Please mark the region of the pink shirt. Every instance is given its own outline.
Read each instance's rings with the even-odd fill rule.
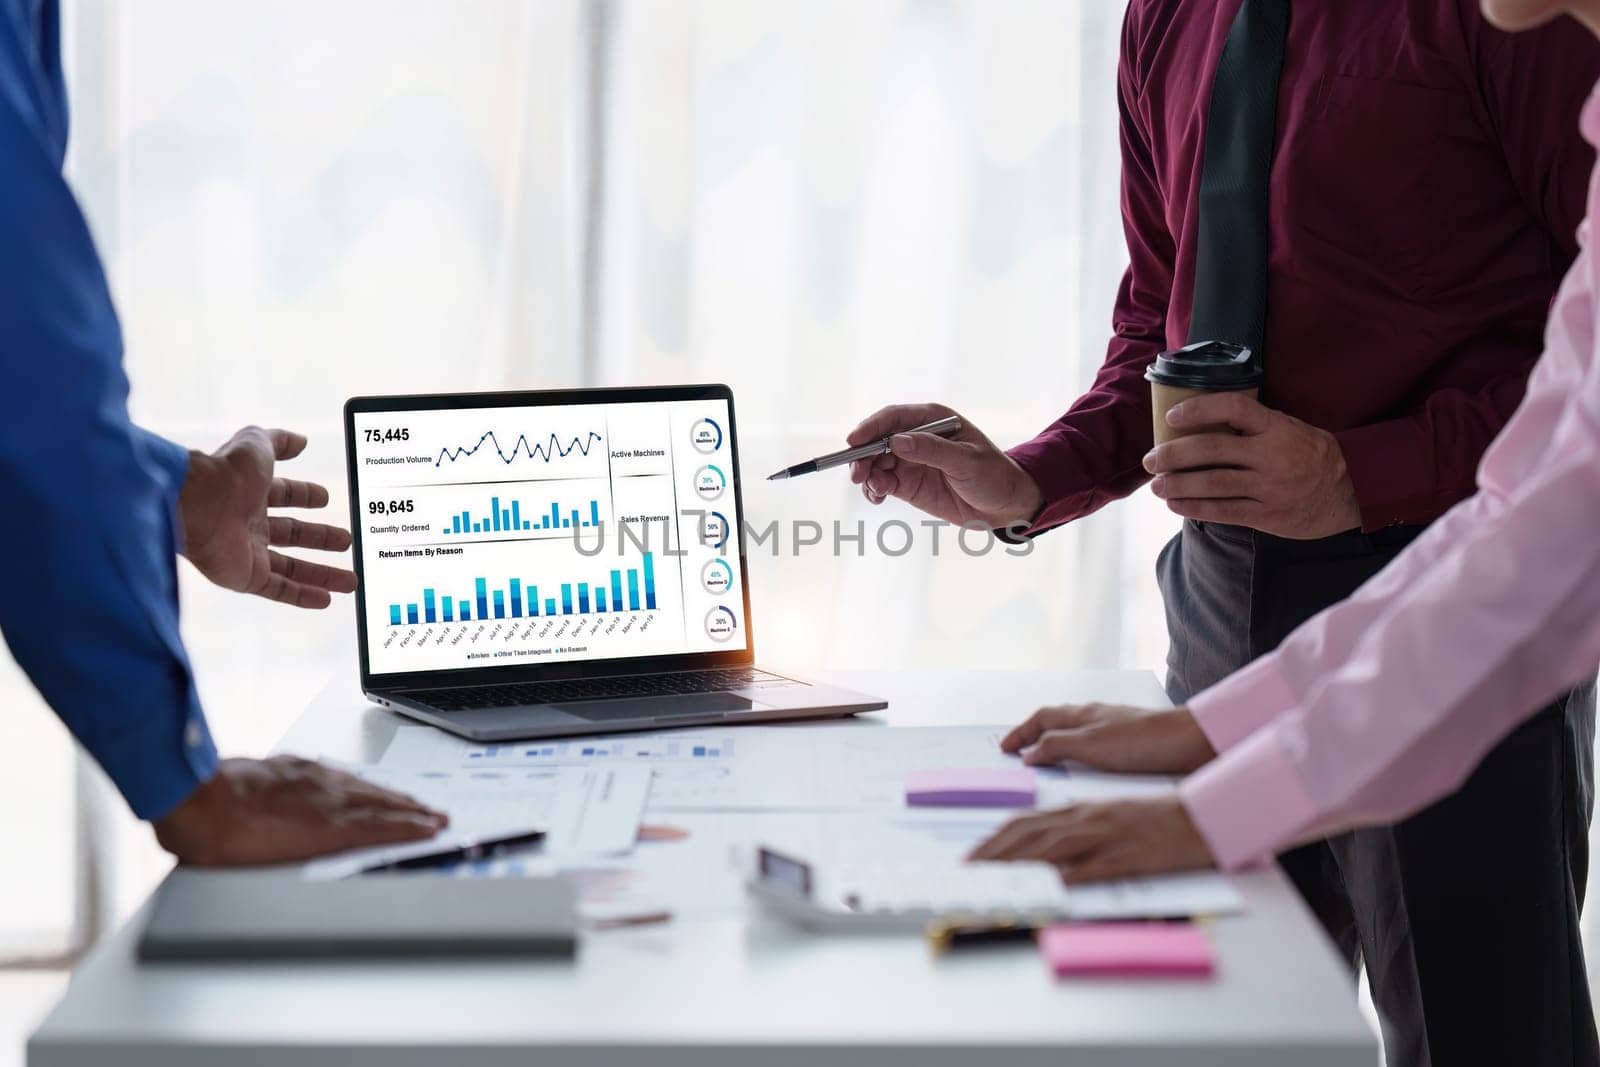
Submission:
[[[1481,462],[1476,495],[1454,507],[1356,595],[1305,623],[1277,650],[1192,699],[1189,706],[1220,756],[1184,781],[1179,793],[1221,866],[1243,866],[1298,842],[1353,827],[1397,821],[1456,789],[1496,742],[1600,663],[1600,355],[1596,351],[1600,264],[1590,243],[1592,220],[1600,216],[1599,167],[1590,184],[1588,216],[1579,228],[1580,251],[1552,307],[1543,355],[1531,376],[1526,397]],[[1599,86],[1582,111],[1581,127],[1588,141],[1600,146]]]

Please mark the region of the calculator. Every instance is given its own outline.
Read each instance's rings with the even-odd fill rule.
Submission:
[[[1242,912],[1243,901],[1227,878],[1209,870],[1066,886],[1053,864],[1026,862],[956,862],[893,858],[822,867],[771,847],[757,847],[747,888],[766,909],[796,925],[819,932],[886,933],[922,932],[935,923],[1044,925],[1063,921],[1149,919],[1177,919]]]
[[[757,847],[747,889],[765,909],[795,925],[818,932],[915,934],[942,920],[1046,923],[1070,918],[1070,895],[1054,868],[1046,864],[1016,863],[975,863],[954,867],[905,862],[876,864],[858,869],[837,866],[824,873],[811,863],[768,847]]]

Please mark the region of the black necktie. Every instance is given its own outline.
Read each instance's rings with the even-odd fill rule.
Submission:
[[[1219,57],[1208,108],[1198,209],[1199,217],[1193,308],[1188,341],[1218,340],[1249,345],[1259,366],[1263,358],[1266,308],[1268,183],[1275,140],[1278,89],[1289,19],[1289,0],[1243,0]]]

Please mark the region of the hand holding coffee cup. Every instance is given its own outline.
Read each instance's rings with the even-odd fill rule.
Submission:
[[[1359,526],[1362,516],[1338,438],[1333,433],[1258,403],[1261,375],[1244,346],[1209,342],[1162,354],[1145,374],[1152,384],[1155,447],[1144,457],[1144,469],[1152,476],[1151,491],[1179,516],[1196,521],[1242,526],[1291,539],[1322,537]],[[1179,426],[1168,425],[1169,412],[1179,416]]]
[[[1179,430],[1168,424],[1167,413],[1174,406],[1192,397],[1220,392],[1244,392],[1252,398],[1258,398],[1263,372],[1254,362],[1251,350],[1247,346],[1219,341],[1203,341],[1175,350],[1161,353],[1146,371],[1145,377],[1151,383],[1154,443],[1160,445],[1177,437],[1200,433],[1236,432],[1225,424],[1194,426]]]

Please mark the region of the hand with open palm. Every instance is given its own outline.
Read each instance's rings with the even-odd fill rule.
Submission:
[[[296,458],[306,447],[307,438],[291,431],[248,426],[210,455],[192,451],[188,473],[180,498],[185,555],[210,581],[224,588],[311,609],[327,608],[334,593],[354,592],[357,577],[350,571],[284,555],[275,548],[291,547],[340,552],[351,547],[351,533],[340,527],[269,513],[270,508],[325,508],[330,496],[323,485],[276,476],[276,463]]]

